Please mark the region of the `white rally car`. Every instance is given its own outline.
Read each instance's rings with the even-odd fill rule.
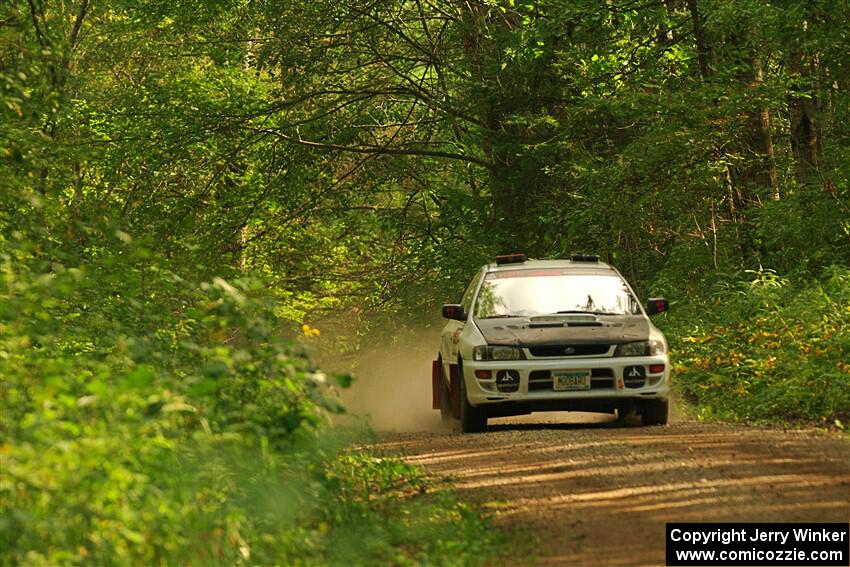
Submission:
[[[445,419],[460,418],[462,432],[485,430],[488,418],[531,413],[535,411],[584,411],[626,414],[638,412],[644,425],[667,423],[670,391],[670,366],[666,339],[647,316],[668,310],[667,299],[652,298],[642,308],[633,290],[618,271],[595,256],[575,255],[569,260],[527,260],[523,253],[498,256],[495,263],[480,268],[458,304],[443,305],[443,317],[449,320],[442,333],[439,356],[433,363],[433,405]]]

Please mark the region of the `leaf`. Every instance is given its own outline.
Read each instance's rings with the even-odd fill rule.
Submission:
[[[139,389],[147,387],[155,380],[156,372],[154,368],[149,365],[139,365],[130,373],[126,377],[123,384],[126,388]]]
[[[228,374],[229,374],[229,369],[226,363],[220,360],[215,360],[204,368],[201,372],[205,375],[214,378],[219,378]]]
[[[95,380],[85,385],[85,390],[91,394],[98,396],[103,396],[107,393],[108,389],[107,385],[103,381],[99,380]]]
[[[217,381],[212,379],[205,379],[191,386],[188,391],[188,395],[193,397],[209,395],[218,389],[219,385]]]
[[[193,413],[197,411],[195,407],[185,403],[185,402],[176,401],[165,404],[162,408],[162,413],[179,412],[188,412]]]
[[[334,374],[333,377],[336,382],[340,387],[345,388],[349,388],[354,381],[353,375],[349,373],[342,373],[338,374]]]

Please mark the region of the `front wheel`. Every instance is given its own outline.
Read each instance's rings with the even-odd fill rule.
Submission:
[[[472,406],[469,402],[467,393],[467,389],[461,365],[459,368],[461,408],[460,414],[461,426],[462,432],[467,433],[481,432],[485,430],[487,425],[487,417],[482,409]]]
[[[643,425],[662,425],[667,424],[669,413],[669,400],[645,400],[641,413],[641,417]]]

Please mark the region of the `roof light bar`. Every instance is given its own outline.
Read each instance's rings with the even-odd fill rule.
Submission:
[[[497,255],[495,259],[497,265],[509,264],[518,263],[522,263],[526,261],[527,257],[525,253],[513,253],[507,254]]]
[[[600,258],[600,255],[578,254],[573,254],[570,259],[571,261],[576,262],[599,262]]]

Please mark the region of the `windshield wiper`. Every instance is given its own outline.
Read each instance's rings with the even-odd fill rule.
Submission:
[[[479,317],[479,319],[490,319],[507,318],[511,318],[526,317],[522,315],[498,314],[500,315],[493,315],[485,317]]]

